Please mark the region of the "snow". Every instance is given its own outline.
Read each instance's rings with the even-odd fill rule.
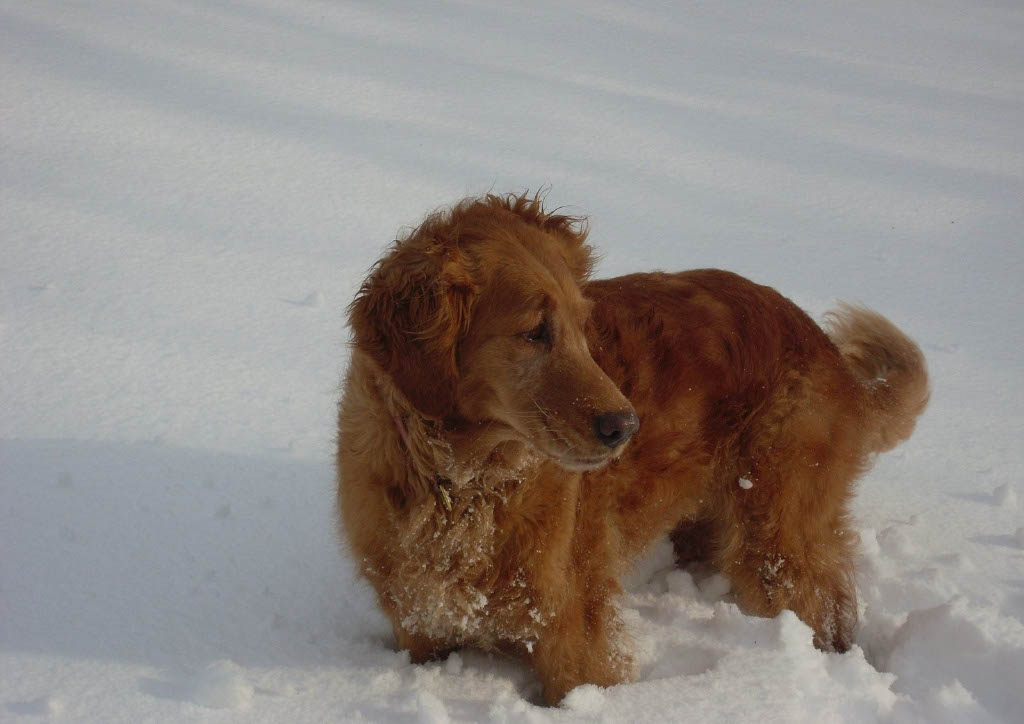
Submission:
[[[220,660],[212,663],[189,679],[182,688],[182,698],[204,707],[220,709],[247,709],[251,704],[254,692],[253,688],[245,679],[244,670],[236,664],[228,660]]]
[[[960,684],[991,712],[1003,712],[1007,719],[1024,710],[1024,693],[1019,685],[1021,673],[1024,669],[1024,626],[1018,619],[1002,616],[988,607],[966,605],[963,597],[956,597],[950,602],[931,608],[912,610],[895,633],[888,651],[880,651],[887,669],[899,675],[893,690],[922,698],[938,685]]]
[[[571,691],[566,697],[562,706],[572,711],[587,715],[596,716],[601,714],[605,705],[605,696],[601,688],[591,684],[585,684]]]
[[[98,0],[68,3],[3,1],[0,13],[0,721],[333,721],[436,722],[663,721],[1012,722],[1024,709],[1024,512],[1016,501],[1024,463],[1022,276],[1024,272],[1024,10],[1006,0],[769,4],[730,0],[713,3],[318,2],[313,0]],[[549,186],[549,204],[589,215],[602,276],[656,268],[725,267],[777,288],[817,316],[840,298],[876,307],[922,343],[933,379],[933,401],[910,442],[880,457],[855,498],[861,620],[855,648],[843,656],[815,651],[806,626],[789,613],[771,620],[743,616],[730,597],[728,578],[707,571],[674,569],[668,542],[656,546],[628,579],[623,611],[639,666],[638,682],[609,689],[581,686],[557,709],[540,708],[538,681],[519,663],[467,650],[426,666],[411,666],[338,543],[334,528],[332,454],[338,381],[348,361],[343,309],[384,245],[431,209],[471,193],[535,188]]]
[[[1006,483],[995,488],[992,493],[993,502],[999,506],[1011,509],[1015,509],[1018,503],[1015,489],[1010,483]]]

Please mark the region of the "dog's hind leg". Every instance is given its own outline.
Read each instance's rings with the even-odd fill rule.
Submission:
[[[857,619],[856,591],[853,564],[857,537],[848,524],[847,508],[855,477],[864,469],[856,421],[824,400],[796,412],[757,445],[749,447],[745,459],[717,486],[720,499],[715,507],[718,543],[714,562],[729,576],[741,607],[756,615],[775,616],[784,609],[791,609],[814,630],[814,644],[824,650],[845,651],[851,646]]]
[[[760,521],[734,521],[735,532],[723,536],[724,546],[719,550],[718,565],[730,579],[740,607],[749,614],[772,617],[789,608],[814,630],[814,645],[821,649],[844,652],[852,645],[857,618],[857,606],[851,549],[857,535],[849,530],[841,516],[837,516],[815,533],[785,534]]]

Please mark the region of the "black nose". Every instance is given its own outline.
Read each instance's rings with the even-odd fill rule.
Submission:
[[[606,413],[595,416],[594,421],[595,432],[599,440],[609,447],[616,447],[626,442],[639,428],[639,420],[632,410],[628,412],[620,412]]]

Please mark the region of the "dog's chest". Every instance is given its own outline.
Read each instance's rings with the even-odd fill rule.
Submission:
[[[403,628],[410,632],[453,643],[490,647],[509,642],[518,642],[529,648],[549,616],[535,596],[526,571],[508,534],[508,513],[501,498],[494,495],[476,494],[469,500],[457,497],[450,512],[439,506],[412,519],[395,542],[393,567],[385,585],[386,594],[397,608]]]

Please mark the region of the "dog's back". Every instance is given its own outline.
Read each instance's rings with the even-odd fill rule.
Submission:
[[[868,467],[873,453],[889,448],[908,437],[929,396],[924,359],[916,345],[880,314],[848,306],[831,316],[830,335],[791,302],[772,289],[723,270],[699,270],[673,274],[639,274],[589,283],[586,294],[597,302],[588,326],[594,358],[630,399],[641,420],[640,431],[617,464],[592,474],[592,490],[612,490],[625,555],[634,555],[673,527],[680,559],[706,558],[729,575],[740,600],[749,611],[769,616],[790,607],[815,629],[818,646],[844,651],[851,644],[857,614],[852,566],[855,537],[845,517],[855,479]]]

